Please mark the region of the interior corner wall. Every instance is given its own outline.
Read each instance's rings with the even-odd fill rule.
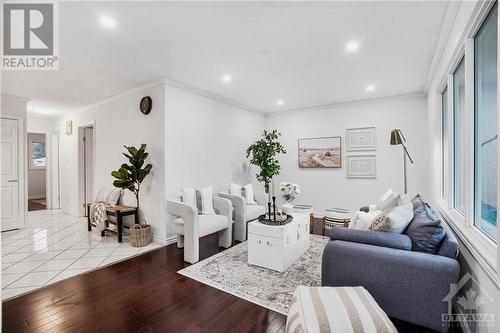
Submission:
[[[287,151],[280,159],[282,169],[277,181],[290,181],[300,185],[301,193],[295,202],[314,206],[314,212],[321,212],[328,208],[341,207],[356,210],[363,206],[374,203],[390,187],[399,193],[403,192],[403,159],[401,146],[391,146],[389,142],[391,129],[400,128],[407,139],[407,146],[415,162],[414,164],[408,163],[408,189],[411,196],[417,193],[428,194],[427,184],[428,154],[426,140],[427,136],[426,103],[425,96],[410,96],[340,104],[322,109],[287,112],[268,115],[266,128],[279,130],[282,134],[281,140]],[[298,138],[329,137],[339,135],[342,139],[342,168],[308,169],[298,167]],[[346,129],[360,127],[376,127],[377,151],[351,152],[346,151]],[[348,178],[346,174],[346,155],[376,154],[376,179],[362,179]]]
[[[79,198],[78,192],[79,186],[78,150],[78,127],[94,122],[95,146],[95,154],[94,193],[104,186],[112,187],[113,179],[111,172],[127,161],[123,154],[125,145],[138,146],[143,143],[147,144],[147,150],[149,154],[149,161],[153,166],[151,173],[144,181],[141,187],[141,199],[140,203],[141,213],[146,222],[152,225],[154,241],[165,243],[165,225],[166,215],[164,193],[164,92],[163,82],[156,85],[137,89],[131,92],[121,95],[106,102],[99,103],[87,109],[63,114],[55,119],[55,132],[60,133],[61,202],[63,211],[75,216],[80,215]],[[143,96],[150,96],[153,102],[151,111],[149,115],[142,114],[139,109],[139,102]],[[122,199],[123,204],[135,205],[135,198],[130,191],[125,190]],[[66,134],[66,120],[73,120],[73,131],[71,135]]]
[[[246,148],[258,138],[265,127],[265,119],[263,115],[258,114],[173,86],[165,85],[165,106],[166,110],[165,123],[165,172],[166,178],[165,189],[166,199],[179,194],[182,187],[190,187],[199,188],[213,184],[215,193],[228,188],[231,181],[241,184],[252,182],[257,186],[261,186],[255,180],[255,169],[249,166],[245,156]],[[167,227],[167,235],[172,236],[171,222],[172,216]]]

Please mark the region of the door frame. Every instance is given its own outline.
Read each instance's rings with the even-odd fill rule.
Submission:
[[[19,224],[19,229],[23,228],[25,224],[25,215],[27,211],[27,206],[25,200],[25,196],[28,191],[26,179],[27,179],[27,170],[26,166],[27,154],[26,150],[27,140],[26,141],[27,135],[26,118],[22,116],[16,115],[7,114],[1,113],[0,118],[7,119],[16,120],[18,123],[18,202]]]
[[[96,154],[96,125],[94,120],[84,123],[79,123],[77,127],[78,143],[78,171],[79,187],[78,196],[79,198],[78,203],[79,207],[78,208],[79,216],[85,216],[86,212],[85,205],[85,172],[84,174],[85,169],[83,136],[83,132],[85,128],[93,127],[93,160],[94,176],[95,178]],[[95,187],[93,191],[95,194]]]

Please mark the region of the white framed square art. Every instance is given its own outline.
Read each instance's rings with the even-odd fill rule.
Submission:
[[[376,150],[376,131],[375,127],[364,127],[362,128],[351,128],[346,130],[346,147],[347,151],[365,151]]]

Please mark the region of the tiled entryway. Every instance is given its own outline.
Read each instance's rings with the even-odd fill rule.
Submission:
[[[157,243],[152,243],[145,247],[139,248],[132,247],[126,236],[123,243],[118,243],[115,235],[103,237],[96,231],[88,232],[86,218],[78,218],[67,215],[58,210],[42,210],[38,211],[28,212],[24,230],[2,233],[1,261],[2,287],[2,300],[6,300],[73,276],[78,275],[123,260],[136,256],[163,246]]]

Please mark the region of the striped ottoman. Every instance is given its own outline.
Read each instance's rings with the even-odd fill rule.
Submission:
[[[357,333],[366,332],[372,333],[379,332],[398,332],[393,324],[366,289],[362,287],[309,287],[299,286],[295,292],[290,305],[286,326],[286,332],[293,333],[317,333],[337,332],[346,333],[353,332]]]

